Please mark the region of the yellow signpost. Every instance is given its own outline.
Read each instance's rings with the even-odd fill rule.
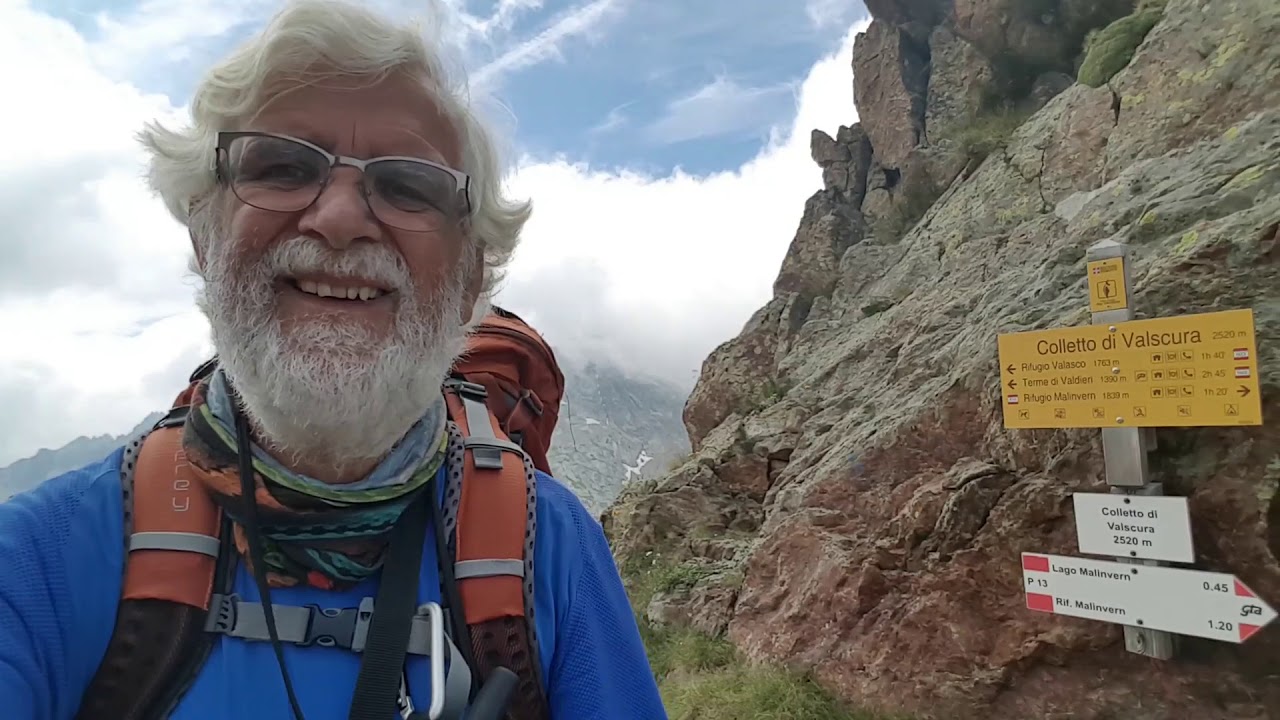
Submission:
[[[1087,263],[1087,272],[1091,313],[1096,313],[1125,308],[1128,304],[1126,286],[1123,274],[1124,270],[1122,258],[1117,257],[1092,261]]]
[[[1246,309],[1000,335],[998,339],[1005,428],[1048,428],[1189,427],[1256,425],[1262,424],[1253,311]],[[1090,289],[1095,285],[1091,271]]]
[[[1163,483],[1151,478],[1148,454],[1155,445],[1155,428],[1262,425],[1254,319],[1250,309],[1135,320],[1129,248],[1124,242],[1105,238],[1086,250],[1087,283],[1091,318],[1088,326],[998,335],[1003,420],[1006,428],[1100,428],[1107,493],[1075,493],[1076,508],[1110,506],[1114,511],[1099,517],[1076,517],[1082,552],[1114,551],[1118,567],[1133,566],[1129,573],[1113,572],[1115,578],[1143,577],[1154,572],[1198,585],[1203,571],[1160,567],[1162,557],[1154,551],[1156,527],[1171,528],[1188,542],[1179,563],[1195,557],[1184,499],[1182,525],[1166,511],[1157,523],[1156,504],[1178,504],[1177,498],[1164,498]],[[1136,610],[1095,617],[1124,625],[1125,650],[1152,659],[1170,660],[1176,653],[1176,633],[1197,634],[1186,629],[1152,623],[1152,612],[1169,604],[1168,592],[1132,592],[1129,584],[1092,587],[1107,601],[1098,603],[1075,601],[1075,607],[1119,607],[1128,600]],[[1028,608],[1058,612],[1072,600],[1050,596],[1038,569],[1025,566]],[[1146,536],[1125,535],[1140,523]],[[1151,505],[1146,515],[1139,509]]]

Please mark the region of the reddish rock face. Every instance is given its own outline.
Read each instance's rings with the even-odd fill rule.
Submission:
[[[808,206],[769,303],[709,358],[684,414],[695,456],[647,492],[625,496],[604,517],[620,559],[649,551],[700,568],[708,580],[656,599],[649,616],[725,634],[750,657],[810,668],[823,684],[858,706],[930,720],[1167,720],[1271,720],[1280,716],[1280,625],[1269,626],[1242,646],[1183,637],[1174,661],[1153,661],[1125,652],[1120,626],[1028,611],[1018,556],[1025,550],[1078,556],[1071,493],[1106,490],[1101,443],[1096,429],[1007,431],[1001,418],[997,335],[1089,322],[1083,259],[1087,246],[1107,238],[1129,243],[1136,307],[1147,318],[1245,307],[1254,309],[1265,426],[1157,431],[1149,467],[1167,494],[1189,497],[1198,568],[1236,574],[1273,606],[1280,606],[1280,338],[1280,75],[1262,70],[1280,65],[1280,17],[1273,0],[1238,0],[1207,14],[1198,0],[1169,0],[1164,16],[1126,68],[1097,90],[1075,84],[1054,96],[982,161],[968,164],[914,224],[891,237],[869,231],[860,210],[877,204],[886,168],[877,135],[892,147],[912,126],[877,125],[859,104],[871,159],[838,138],[814,136],[814,158],[832,178]],[[1076,32],[1091,13],[1117,12],[1102,0],[1058,3]],[[974,15],[992,16],[1000,1],[966,0]],[[915,145],[903,157],[903,168],[936,149]],[[1198,107],[1205,111],[1183,124],[1173,114]],[[1252,58],[1256,71],[1244,73],[1237,58]],[[892,5],[915,19],[912,3]]]
[[[1033,613],[1025,609],[1018,552],[1029,549],[1071,555],[1076,554],[1071,492],[1100,490],[1101,465],[1096,443],[1082,433],[1035,439],[1028,434],[1002,449],[986,439],[999,429],[984,402],[959,391],[917,426],[895,433],[895,442],[864,457],[860,473],[815,470],[808,478],[799,509],[769,519],[762,543],[749,558],[728,636],[752,656],[807,666],[844,697],[862,699],[880,710],[943,718],[1109,717],[1108,713],[1145,707],[1145,717],[1264,718],[1268,708],[1280,708],[1280,685],[1265,682],[1261,664],[1280,658],[1280,639],[1275,636],[1238,648],[1193,639],[1183,645],[1194,661],[1161,663],[1125,654],[1116,626]],[[1234,472],[1225,467],[1198,483],[1191,502],[1199,530],[1235,547],[1227,555],[1212,543],[1200,545],[1207,565],[1239,571],[1271,598],[1280,593],[1280,569],[1265,545],[1261,512],[1242,471],[1264,461],[1261,453],[1240,457]],[[1280,433],[1200,431],[1204,443],[1242,442],[1257,449],[1280,447]],[[1003,453],[1022,458],[1014,472],[975,459]]]
[[[874,109],[859,117],[875,151],[875,157],[884,167],[897,167],[911,150],[918,144],[923,133],[928,66],[927,52],[896,26],[876,19],[856,41],[853,54],[855,102],[859,108]]]

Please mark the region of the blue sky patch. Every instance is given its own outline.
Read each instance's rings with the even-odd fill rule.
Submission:
[[[774,127],[785,127],[794,117],[798,85],[812,65],[866,11],[859,0],[811,0],[807,3],[770,0],[447,0],[462,13],[457,31],[472,73],[514,113],[517,149],[537,158],[561,156],[599,168],[628,169],[664,176],[677,167],[699,175],[737,168],[758,153]],[[230,0],[202,8],[186,0],[143,0],[134,4],[99,0],[46,0],[37,7],[65,20],[90,41],[95,57],[110,74],[148,91],[165,93],[179,103],[187,101],[199,76],[210,61],[240,42],[279,6],[265,0]],[[420,6],[410,0],[374,0],[374,6],[408,17]]]

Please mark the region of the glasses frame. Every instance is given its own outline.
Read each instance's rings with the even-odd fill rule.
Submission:
[[[454,179],[457,207],[450,211],[456,214],[455,222],[462,222],[471,216],[474,210],[471,200],[471,179],[468,174],[442,164],[422,158],[407,156],[381,156],[365,159],[332,153],[308,141],[288,135],[262,131],[219,131],[216,137],[214,169],[216,180],[235,193],[229,167],[230,146],[235,140],[245,137],[269,137],[294,142],[315,151],[328,161],[327,171],[314,198],[306,205],[296,210],[284,211],[260,208],[272,212],[302,212],[311,207],[323,194],[332,179],[332,171],[339,166],[348,166],[358,169],[362,176],[361,193],[371,213],[382,222],[370,201],[371,188],[364,180],[367,166],[382,161],[405,161],[422,164],[444,172]]]

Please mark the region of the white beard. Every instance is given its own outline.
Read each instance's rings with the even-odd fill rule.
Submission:
[[[468,260],[464,257],[431,299],[421,298],[401,257],[381,244],[359,242],[340,252],[313,238],[297,237],[274,245],[263,257],[244,267],[237,265],[233,242],[209,242],[203,287],[196,301],[209,320],[220,365],[243,401],[247,415],[265,445],[287,463],[303,458],[331,465],[336,470],[381,459],[440,396],[441,385],[462,350],[471,322],[464,327],[462,309]],[[386,338],[360,323],[345,321],[340,314],[310,318],[284,331],[276,312],[277,278],[308,272],[363,276],[399,293],[392,329]]]

